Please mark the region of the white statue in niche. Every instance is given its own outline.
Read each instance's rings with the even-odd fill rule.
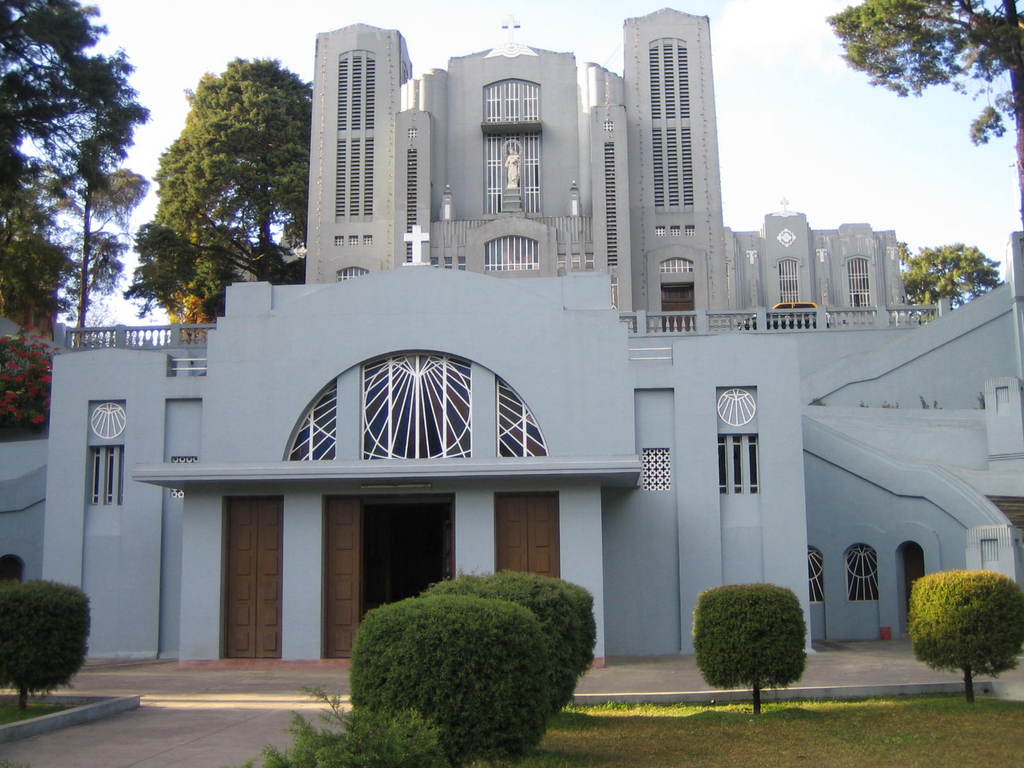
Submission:
[[[506,189],[519,189],[520,185],[520,169],[521,163],[520,144],[518,140],[514,139],[510,139],[505,142],[506,157],[505,163],[507,178]]]

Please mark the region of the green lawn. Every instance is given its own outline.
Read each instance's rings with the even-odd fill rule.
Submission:
[[[539,748],[514,766],[518,768],[573,768],[579,766],[600,766],[604,768],[649,768],[689,766],[734,768],[787,767],[869,768],[873,766],[897,766],[901,768],[963,768],[993,765],[1020,765],[1024,748],[1024,703],[981,699],[972,707],[957,696],[836,702],[793,702],[764,705],[764,714],[755,718],[750,706],[735,705],[715,707],[657,706],[574,708],[558,714]]]
[[[0,725],[4,725],[19,721],[46,715],[66,709],[66,705],[54,704],[43,705],[30,702],[25,710],[18,709],[17,704],[0,704]]]

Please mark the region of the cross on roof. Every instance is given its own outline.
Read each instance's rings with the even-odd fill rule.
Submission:
[[[507,43],[512,44],[514,41],[514,30],[521,27],[518,20],[514,16],[510,15],[503,20],[501,28],[507,31],[508,39]]]
[[[419,225],[413,225],[410,232],[403,234],[404,241],[413,245],[412,252],[412,265],[429,265],[429,257],[425,259],[423,251],[423,245],[429,243],[429,233],[422,231]]]
[[[782,206],[782,213],[789,213],[789,207],[790,201],[784,196],[780,202]]]

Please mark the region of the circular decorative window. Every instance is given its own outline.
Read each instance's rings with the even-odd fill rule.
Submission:
[[[792,231],[787,228],[779,232],[777,239],[780,244],[787,248],[793,245],[797,238]]]
[[[101,439],[112,439],[122,435],[126,425],[126,414],[124,408],[120,404],[112,402],[105,402],[96,407],[91,417],[91,426],[94,434]]]
[[[749,391],[737,388],[725,390],[717,400],[717,412],[722,421],[730,426],[738,427],[748,424],[753,418],[756,412],[756,402]]]

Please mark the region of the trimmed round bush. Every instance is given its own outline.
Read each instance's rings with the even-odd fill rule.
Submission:
[[[481,575],[463,575],[455,579],[434,584],[424,592],[424,596],[443,594],[466,594],[509,601],[528,608],[538,619],[546,638],[548,665],[547,675],[551,710],[555,712],[572,702],[577,682],[580,676],[588,670],[593,661],[593,649],[596,638],[596,626],[593,614],[593,599],[589,592],[581,587],[558,579],[523,572],[503,571],[495,574]]]
[[[935,669],[963,672],[967,702],[974,702],[973,679],[975,674],[997,675],[1001,672],[1015,668],[1024,643],[1024,595],[1018,585],[1008,578],[994,571],[980,570],[975,571],[954,570],[930,574],[920,578],[914,583],[910,600],[909,630],[915,657]]]
[[[80,588],[46,581],[13,582],[0,582],[0,687],[12,687],[18,691],[20,708],[26,708],[29,693],[47,692],[67,683],[85,662],[90,621],[88,598]]]
[[[760,690],[766,687],[784,687],[800,679],[805,667],[805,624],[800,603],[791,590],[771,584],[724,585],[701,593],[694,615],[693,631],[697,665],[706,681],[711,685],[725,688],[752,687],[755,714],[760,714]]]
[[[463,595],[440,595],[403,600],[368,612],[361,625],[352,654],[351,687],[353,706],[386,713],[415,710],[437,727],[441,743],[452,766],[460,766],[477,759],[506,760],[518,757],[542,739],[550,711],[546,685],[546,667],[537,661],[546,653],[546,642],[538,620],[528,609],[510,602]]]

